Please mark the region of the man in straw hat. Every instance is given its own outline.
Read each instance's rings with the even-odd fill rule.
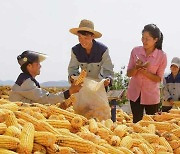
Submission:
[[[79,44],[78,44],[73,47],[72,48],[71,57],[68,68],[69,78],[72,83],[72,76],[78,76],[79,74],[79,67],[82,70],[86,69],[87,73],[87,77],[89,77],[95,80],[100,80],[104,78],[106,78],[104,85],[106,86],[110,85],[112,80],[113,74],[113,67],[114,67],[110,58],[108,49],[106,46],[99,42],[95,41],[95,39],[99,38],[103,35],[99,32],[94,30],[94,25],[92,21],[88,20],[81,20],[81,21],[78,28],[74,28],[70,29],[70,33],[77,35],[79,40]]]
[[[65,99],[69,98],[71,94],[75,93],[79,91],[81,87],[81,85],[76,85],[72,84],[69,90],[55,94],[51,94],[41,88],[38,82],[35,78],[36,76],[40,74],[40,69],[41,67],[40,62],[44,61],[45,60],[47,56],[44,54],[36,52],[31,51],[27,50],[29,51],[24,51],[22,54],[17,57],[18,62],[21,67],[22,73],[18,77],[14,85],[10,94],[9,100],[12,101],[19,101],[27,103],[35,103],[50,104],[54,104],[62,102],[62,106],[66,106],[63,101]]]

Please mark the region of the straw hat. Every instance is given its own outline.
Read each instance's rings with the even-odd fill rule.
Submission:
[[[81,21],[78,28],[73,28],[69,30],[72,34],[78,35],[78,31],[87,31],[93,33],[95,38],[99,38],[103,35],[99,32],[94,30],[94,25],[92,21],[84,19],[85,20],[81,20]]]

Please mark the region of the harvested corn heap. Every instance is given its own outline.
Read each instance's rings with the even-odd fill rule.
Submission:
[[[117,116],[122,118],[114,124],[110,119],[101,122],[96,119],[87,119],[80,115],[75,114],[72,109],[63,110],[55,106],[48,106],[36,103],[32,105],[16,102],[13,103],[3,99],[0,99],[0,153],[5,154],[32,154],[30,153],[39,154],[65,154],[86,153],[109,154],[131,154],[135,153],[142,154],[162,154],[160,153],[169,154],[180,154],[180,110],[176,109],[172,109],[169,113],[163,113],[160,115],[145,115],[142,120],[135,124],[132,123],[132,118],[121,110],[117,110]]]

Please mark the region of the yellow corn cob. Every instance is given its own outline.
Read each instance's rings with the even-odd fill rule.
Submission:
[[[77,100],[75,96],[72,94],[69,98],[65,100],[66,108],[67,108],[73,104],[76,103]]]
[[[58,115],[50,115],[48,119],[55,120],[65,120],[65,116],[62,114]]]
[[[17,150],[18,153],[30,154],[32,152],[33,146],[34,137],[34,133],[35,129],[34,131],[34,126],[33,124],[28,122],[28,123],[25,124],[22,130],[22,132],[20,136],[20,144]]]
[[[148,129],[150,133],[155,134],[156,128],[154,124],[149,124],[147,129]]]
[[[47,152],[50,154],[71,154],[76,153],[75,150],[69,147],[61,147],[56,144],[54,144],[48,147],[47,148]]]
[[[71,121],[73,118],[77,116],[77,115],[78,114],[75,114],[71,112],[69,112],[65,110],[58,108],[54,106],[49,106],[48,109],[49,114],[51,115],[52,114],[57,114],[55,115],[62,114],[63,114],[67,120]],[[87,122],[87,119],[85,117],[78,115],[78,116],[80,116],[82,118],[83,122],[83,124]]]
[[[48,108],[49,107],[38,103],[33,103],[33,104],[34,107],[38,107],[41,111],[43,113],[48,113],[48,109],[47,111]]]
[[[142,150],[138,147],[134,147],[130,150],[135,154],[144,154]]]
[[[80,129],[83,125],[83,119],[82,121],[81,117],[77,116],[78,117],[74,117],[71,121],[71,126],[76,129]]]
[[[13,151],[2,148],[0,148],[0,153],[3,154],[19,154]]]
[[[169,143],[168,143],[164,137],[159,137],[159,144],[166,147],[168,150],[168,151],[172,153],[173,152],[172,148]]]
[[[143,140],[135,138],[133,138],[133,147],[138,147],[140,143],[141,145],[143,142]]]
[[[132,127],[135,132],[140,133],[149,133],[149,130],[145,128],[138,124],[133,124]]]
[[[167,152],[169,150],[167,148],[163,146],[156,143],[153,143],[151,144],[153,148],[156,153],[163,152]]]
[[[109,151],[108,148],[105,147],[101,145],[95,144],[94,144],[96,148],[96,152],[99,154],[98,152],[102,151],[100,152],[102,153],[105,154],[103,153],[108,154]]]
[[[180,152],[180,147],[178,147],[178,148],[174,150],[174,154],[179,154]]]
[[[154,121],[151,115],[144,115],[142,119],[142,120],[147,121]]]
[[[110,137],[109,144],[113,146],[119,146],[121,141],[120,137],[118,136],[114,136],[114,135]]]
[[[176,128],[177,126],[176,125],[172,125],[171,123],[171,125],[167,122],[158,122],[150,121],[146,121],[140,120],[142,121],[138,122],[141,126],[148,126],[150,124],[154,124],[155,125],[157,130],[160,130],[171,131],[171,130]]]
[[[88,141],[81,139],[83,140],[79,140],[78,138],[69,137],[61,135],[57,135],[59,136],[55,136],[57,137],[57,141],[56,144],[57,144],[64,147],[70,147],[74,149],[78,152],[88,152],[86,153],[94,152],[95,150],[95,146],[92,142]]]
[[[1,98],[0,101],[0,105],[9,103],[9,101],[5,99]]]
[[[31,107],[31,109],[33,112],[37,112],[41,113],[41,111],[39,107]]]
[[[111,119],[107,119],[105,122],[105,126],[110,129],[111,129],[113,125],[113,121]]]
[[[87,75],[87,74],[86,70],[82,70],[80,74],[75,82],[75,85],[77,85],[83,82]]]
[[[6,135],[14,137],[19,138],[21,133],[21,130],[19,129],[15,126],[10,126],[5,130],[7,131],[3,134]]]
[[[13,125],[17,126],[18,124],[17,120],[13,112],[8,112],[10,113],[7,113],[5,120],[6,125],[9,126]]]
[[[5,112],[4,109],[0,109],[0,123],[4,122],[5,120],[6,114],[9,112]],[[9,111],[9,110],[8,109],[8,111]]]
[[[49,120],[45,120],[46,122],[55,128],[65,128],[70,129],[71,127],[71,123],[67,120],[53,120],[47,119]]]
[[[180,140],[171,140],[173,141],[169,141],[169,143],[173,150],[180,147]]]
[[[154,115],[153,118],[155,121],[161,122],[170,120],[174,118],[174,116],[173,115],[168,113],[163,113],[165,114],[158,115]]]
[[[94,120],[96,119],[90,119],[89,122],[89,128],[90,132],[95,133],[98,131],[98,126],[96,121]]]
[[[107,130],[108,134],[111,134],[112,136],[113,132],[103,124],[101,122],[97,122],[99,128],[105,128],[103,129]]]
[[[125,147],[129,149],[132,147],[133,143],[132,137],[128,136],[126,136],[122,138],[120,145],[123,147]]]
[[[63,129],[65,128],[61,129],[57,129],[57,130],[60,134],[68,137],[72,137],[80,139],[83,139],[81,137],[73,133],[72,133],[67,129]],[[57,136],[58,136],[58,135],[57,134]]]
[[[34,143],[33,144],[33,148],[32,152],[37,152],[37,151],[42,153],[45,154],[46,154],[46,148],[40,144]]]
[[[101,145],[107,148],[108,148],[110,154],[124,154],[124,152],[120,150],[115,147],[111,146],[108,144],[103,144]]]
[[[23,119],[19,118],[17,120],[18,124],[21,124],[19,125],[24,126],[25,122],[26,123],[28,122]]]
[[[87,124],[86,126],[82,126],[81,128],[81,132],[83,132],[90,133],[89,128],[88,130],[89,126]]]
[[[43,114],[42,114],[38,112],[33,112],[32,116],[37,119],[40,120],[45,120],[46,119]]]
[[[175,114],[180,114],[180,109],[172,109],[168,112]]]
[[[160,135],[163,137],[168,141],[177,140],[179,140],[179,137],[178,137],[174,134],[170,132],[165,132]]]
[[[18,108],[19,108],[17,104],[13,103],[6,103],[8,104],[4,104],[0,105],[0,108],[3,109],[7,109],[13,111],[13,112],[18,110]]]
[[[9,96],[7,95],[1,95],[1,98],[6,99],[8,100],[9,98]]]
[[[30,107],[26,107],[21,111],[27,114],[32,116],[33,115],[34,111],[32,111],[32,109]]]
[[[154,134],[148,133],[141,133],[140,135],[146,140],[150,143],[159,143],[159,136]]]
[[[52,133],[48,132],[39,131],[35,132],[34,137],[34,142],[35,142],[44,146],[49,146],[55,144],[56,140],[56,136]]]
[[[126,154],[132,154],[134,153],[130,150],[124,147],[119,147],[117,148]]]
[[[92,154],[104,154],[106,153],[99,150],[96,150],[96,152]]]
[[[155,154],[155,151],[147,146],[145,143],[143,143],[139,145],[139,147],[143,152],[145,154]]]
[[[101,138],[106,140],[106,138],[107,140],[109,135],[110,135],[108,130],[104,128],[98,128],[98,130],[96,134],[100,136]]]
[[[180,137],[180,128],[172,130],[172,133],[178,137]]]
[[[41,131],[45,130],[41,127],[40,128],[40,123],[38,119],[37,121],[37,119],[33,117],[28,114],[21,111],[16,111],[15,113],[16,117],[24,120],[33,124],[36,130],[43,130]]]
[[[4,123],[0,123],[0,135],[4,134],[7,128],[6,124]]]
[[[92,141],[92,142],[97,144],[100,137],[95,135],[94,133],[88,132],[90,133],[84,132],[78,132],[77,135],[86,140],[91,141]]]
[[[45,154],[42,152],[36,151],[32,154]]]
[[[20,142],[18,138],[13,137],[5,135],[0,135],[0,148],[10,149],[13,150],[17,148]]]
[[[114,134],[120,137],[122,137],[126,134],[128,127],[127,126],[122,124],[123,125],[118,125],[114,130]]]
[[[47,122],[45,121],[39,121],[40,125],[40,129],[41,128],[43,128],[43,131],[47,131],[52,133],[56,135],[57,135],[61,134],[52,126]],[[42,130],[42,129],[41,129],[41,130]]]
[[[153,148],[151,144],[147,141],[138,133],[134,133],[129,135],[130,136],[134,139],[138,139],[142,140],[142,142],[146,144],[149,148],[153,150]],[[138,143],[138,142],[137,141],[137,143]],[[134,144],[134,143],[133,142],[133,144]]]

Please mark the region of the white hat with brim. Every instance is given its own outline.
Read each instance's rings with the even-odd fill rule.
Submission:
[[[18,61],[18,62],[20,65],[21,66],[25,64],[26,63],[39,61],[40,62],[44,61],[47,57],[47,55],[42,53],[31,51],[28,50],[22,53],[22,54],[17,57]]]
[[[171,65],[176,65],[179,69],[180,67],[180,58],[178,57],[174,57],[171,62]]]
[[[81,21],[78,28],[73,28],[69,30],[72,34],[78,35],[78,31],[87,31],[93,33],[95,38],[99,38],[103,35],[99,32],[94,30],[94,26],[93,22],[85,19],[83,20],[81,20]]]
[[[38,53],[39,61],[39,62],[43,62],[48,56],[46,54]]]

